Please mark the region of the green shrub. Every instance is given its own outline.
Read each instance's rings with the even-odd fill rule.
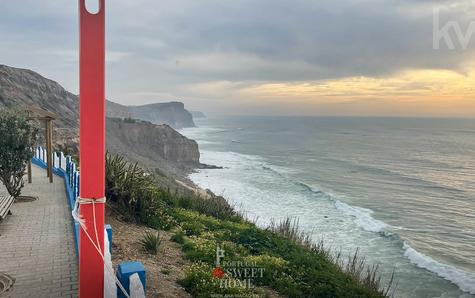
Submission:
[[[216,246],[217,244],[215,240],[211,240],[197,236],[192,236],[187,238],[184,244],[183,249],[187,258],[191,260],[196,262],[198,261],[205,262],[212,265],[215,259]]]
[[[204,262],[210,264],[215,264],[215,259],[216,251],[218,244],[226,253],[226,261],[235,261],[240,260],[244,257],[249,255],[249,251],[243,246],[229,241],[220,241],[216,239],[213,233],[207,232],[200,236],[193,236],[187,237],[184,243],[183,247],[186,257],[192,261],[197,262]]]
[[[173,210],[173,215],[177,221],[182,225],[188,223],[199,223],[199,225],[203,227],[203,229],[211,231],[221,229],[224,221],[215,218],[192,210],[188,210],[181,208]]]
[[[161,198],[161,192],[155,191],[153,196],[144,202],[142,210],[141,208],[140,220],[145,223],[150,227],[157,229],[168,230],[177,225],[175,218],[169,214],[170,210]]]
[[[161,213],[160,213],[153,216],[148,216],[146,222],[147,225],[152,228],[157,229],[164,230],[166,231],[171,229],[172,227],[176,225],[175,219],[166,213],[165,212]]]
[[[24,186],[24,182],[23,178],[25,174],[28,161],[33,157],[34,153],[33,148],[35,144],[37,130],[28,122],[26,113],[14,110],[0,109],[0,180],[5,186],[9,194],[14,197],[20,196],[21,190]]]
[[[189,222],[185,222],[181,224],[181,227],[184,232],[187,236],[198,235],[199,235],[205,231],[205,226],[201,223],[197,221],[193,221]]]
[[[162,240],[160,237],[159,231],[148,231],[143,235],[143,239],[139,241],[142,247],[148,252],[153,254],[157,254],[159,250],[159,248],[162,242]]]
[[[229,287],[223,286],[223,283],[233,284],[236,280],[231,278],[220,279],[212,276],[214,268],[208,264],[200,263],[195,263],[186,269],[185,274],[185,278],[178,282],[194,297],[211,297],[215,295],[233,295],[229,297],[250,297],[254,292],[250,289],[239,287]]]
[[[265,255],[253,256],[248,256],[244,258],[245,262],[254,266],[252,267],[263,268],[263,276],[260,278],[255,280],[254,282],[259,285],[272,285],[276,279],[280,278],[284,276],[285,270],[288,264],[288,262],[279,257],[275,257],[263,254]]]
[[[176,197],[173,206],[186,209],[193,210],[197,211],[203,214],[211,216],[218,219],[223,219],[235,221],[242,221],[242,216],[238,214],[230,204],[224,198],[219,196],[215,196],[210,194],[210,197],[194,196],[186,196]]]
[[[184,232],[180,229],[176,231],[175,234],[172,235],[171,240],[175,242],[180,244],[184,244],[185,242],[185,236]]]

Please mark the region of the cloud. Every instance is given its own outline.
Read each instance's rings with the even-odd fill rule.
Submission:
[[[207,0],[193,1],[114,0],[107,2],[107,49],[108,97],[123,103],[140,103],[181,98],[196,109],[202,104],[221,102],[222,110],[231,106],[226,99],[218,100],[228,94],[239,94],[246,97],[244,101],[257,95],[250,92],[259,86],[286,85],[301,85],[322,81],[335,81],[348,82],[348,78],[364,77],[379,80],[393,77],[407,71],[418,70],[446,70],[462,73],[470,72],[467,62],[475,57],[475,41],[471,42],[468,49],[450,50],[444,47],[433,51],[433,8],[440,8],[442,21],[457,20],[462,28],[467,28],[469,22],[474,20],[475,7],[472,1],[400,0],[318,0],[252,0],[230,1]],[[73,92],[77,92],[77,24],[77,1],[33,0],[3,1],[0,5],[0,63],[30,68],[59,81]],[[407,85],[408,92],[420,90],[416,83]],[[204,92],[204,85],[210,90]]]

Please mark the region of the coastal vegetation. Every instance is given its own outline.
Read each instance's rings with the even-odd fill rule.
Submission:
[[[24,177],[28,161],[32,158],[34,153],[33,149],[36,141],[36,128],[28,122],[26,113],[12,109],[0,109],[0,180],[5,186],[9,194],[15,198],[19,196],[24,185]]]
[[[156,255],[158,253],[162,240],[161,240],[159,231],[148,231],[143,235],[143,239],[140,240],[140,243],[144,249],[144,250],[148,252]]]
[[[390,297],[390,284],[384,288],[376,268],[366,266],[364,260],[356,253],[347,259],[340,255],[329,252],[322,243],[313,243],[307,234],[299,230],[297,221],[287,220],[274,223],[266,229],[261,228],[246,219],[233,208],[224,198],[217,196],[190,195],[186,196],[174,194],[167,189],[158,187],[154,182],[154,177],[135,164],[127,162],[122,156],[108,155],[106,161],[106,192],[112,203],[110,207],[119,211],[124,219],[138,222],[158,230],[163,230],[172,235],[171,239],[180,245],[186,257],[191,263],[180,283],[189,293],[196,297],[208,297],[212,295],[236,294],[243,295],[266,295],[269,290],[287,297]],[[143,243],[143,247],[150,251],[160,242],[159,236],[150,234]],[[217,265],[217,255],[222,263]]]

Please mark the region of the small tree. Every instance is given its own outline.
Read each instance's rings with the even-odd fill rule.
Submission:
[[[33,147],[36,141],[36,135],[37,131],[27,120],[26,114],[17,110],[0,109],[0,180],[5,186],[10,195],[18,198],[24,185],[23,175],[25,175],[27,163],[33,156]]]

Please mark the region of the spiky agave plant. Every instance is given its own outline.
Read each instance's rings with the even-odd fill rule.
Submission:
[[[143,236],[143,237],[139,242],[144,249],[148,252],[153,254],[157,254],[159,250],[162,240],[160,236],[159,231],[147,231]]]
[[[121,155],[106,153],[106,195],[111,201],[117,203],[119,207],[123,208],[135,216],[141,212],[145,203],[144,199],[150,197],[146,194],[153,186],[153,181],[137,163],[130,163]]]

